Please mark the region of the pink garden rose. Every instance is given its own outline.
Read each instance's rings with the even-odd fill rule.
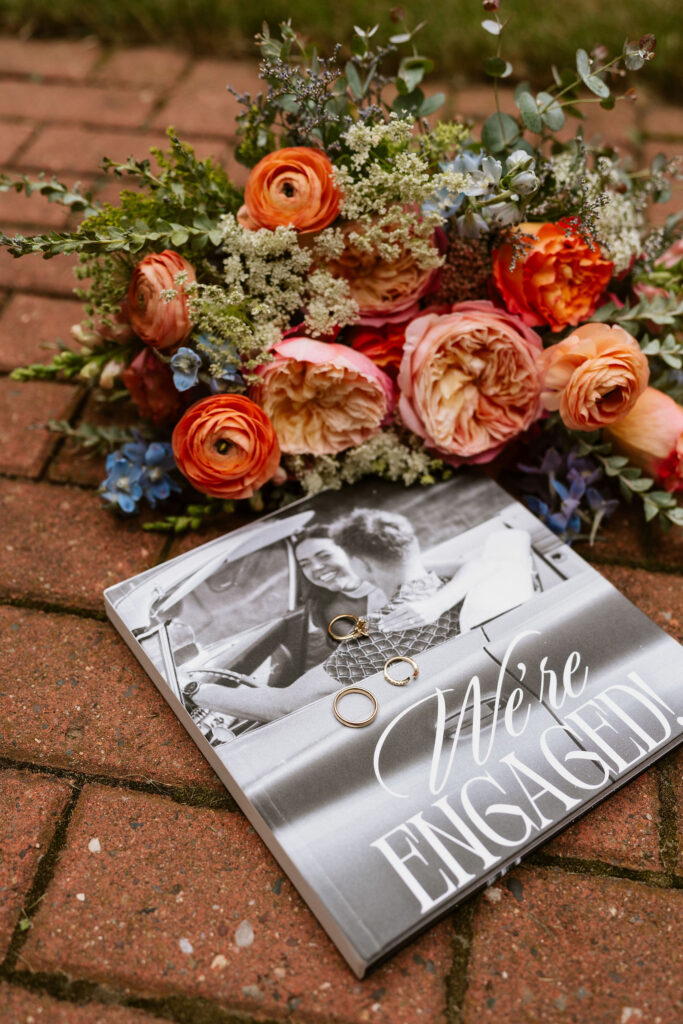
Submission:
[[[637,341],[620,326],[600,323],[589,323],[580,327],[564,339],[545,350],[541,359],[542,399],[544,407],[549,411],[559,410],[562,421],[570,430],[592,431],[616,422],[631,409],[647,386],[649,377],[649,364]]]
[[[605,432],[605,436],[613,445],[616,451],[628,457],[630,461],[644,470],[669,492],[683,492],[683,408],[670,397],[654,388],[647,387],[628,414],[609,427]]]
[[[294,454],[333,454],[361,443],[377,433],[393,407],[393,386],[390,378],[367,357],[345,345],[317,341],[304,337],[284,339],[273,347],[274,359],[258,370],[261,380],[252,390],[251,397],[266,413],[273,424],[282,452]]]
[[[347,238],[353,233],[364,234],[363,226],[355,222],[348,222],[340,226],[348,241],[342,255],[327,264],[327,268],[334,276],[344,278],[349,284],[351,295],[359,306],[359,324],[375,326],[405,321],[416,316],[419,310],[419,300],[438,286],[440,268],[421,268],[411,253],[405,249],[397,259],[390,261],[381,258],[374,249],[370,252],[361,249]],[[436,240],[433,248],[438,251]]]
[[[683,259],[683,238],[679,238],[656,260],[656,264],[664,267],[670,269],[672,268]]]
[[[131,326],[142,341],[154,348],[162,350],[172,348],[187,338],[193,327],[183,286],[176,287],[176,278],[181,272],[187,275],[186,284],[196,281],[194,268],[175,251],[166,250],[162,253],[148,255],[137,265],[133,273],[127,298]],[[174,289],[178,294],[168,302],[160,293]]]
[[[527,428],[538,418],[540,411],[537,362],[542,350],[541,338],[518,318],[497,308],[490,301],[471,301],[454,305],[450,313],[440,315],[432,314],[415,319],[408,327],[399,377],[399,412],[406,426],[425,440],[427,445],[455,465],[465,461],[480,463],[490,461],[509,441]]]

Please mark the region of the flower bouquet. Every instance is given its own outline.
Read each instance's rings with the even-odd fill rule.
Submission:
[[[239,97],[237,159],[251,169],[243,192],[212,159],[201,160],[169,130],[169,152],[153,151],[154,161],[103,162],[105,169],[137,186],[122,190],[118,205],[100,205],[78,187],[68,189],[57,181],[0,178],[0,189],[40,193],[83,214],[74,231],[0,239],[13,255],[77,253],[87,319],[73,331],[80,349],[60,348],[51,363],[16,370],[15,378],[81,377],[107,402],[132,401],[141,421],[131,430],[50,424],[96,448],[109,448],[101,497],[123,514],[165,505],[163,518],[144,527],[181,532],[248,500],[257,509],[354,481],[367,473],[426,486],[468,464],[489,464],[564,539],[593,534],[621,497],[641,500],[645,518],[683,525],[675,494],[683,489],[683,341],[683,242],[676,216],[659,228],[647,227],[647,206],[666,199],[677,169],[661,157],[647,170],[635,170],[615,150],[587,145],[580,132],[583,102],[610,108],[633,97],[622,79],[654,57],[654,37],[646,36],[610,58],[604,48],[577,52],[575,70],[552,69],[552,82],[539,93],[523,82],[515,90],[516,117],[501,111],[497,84],[514,71],[503,55],[504,25],[497,0],[484,0],[484,22],[496,51],[484,65],[494,84],[491,115],[481,125],[435,118],[446,97],[422,89],[432,63],[417,52],[416,31],[401,26],[382,44],[377,29],[356,29],[347,58],[323,58],[285,23],[279,36],[257,36],[263,92]],[[578,119],[578,132],[567,131],[567,118]]]

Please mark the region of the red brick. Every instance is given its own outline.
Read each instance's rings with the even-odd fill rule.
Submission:
[[[10,164],[17,153],[20,149],[27,141],[31,135],[33,130],[33,125],[29,124],[8,122],[0,122],[0,164]]]
[[[683,940],[683,892],[658,889],[626,880],[585,876],[549,870],[515,870],[513,891],[501,883],[480,900],[474,921],[474,938],[468,968],[469,982],[464,1003],[463,1024],[497,1024],[501,1021],[528,1022],[587,1022],[599,1024],[679,1024],[683,1013],[681,997],[681,944]]]
[[[88,75],[98,58],[100,50],[96,42],[91,38],[78,41],[41,41],[25,40],[5,36],[0,38],[0,66],[5,74],[24,75],[31,78],[42,77],[50,77],[74,80],[82,80]]]
[[[148,995],[180,994],[208,999],[237,1013],[246,1012],[276,1020],[301,1020],[330,1023],[371,1020],[380,1024],[413,1024],[418,1019],[430,1024],[445,1022],[445,988],[451,960],[449,926],[440,924],[375,971],[365,982],[356,981],[266,849],[240,814],[180,806],[165,798],[89,785],[84,791],[71,822],[67,845],[36,917],[23,954],[34,970],[62,970],[77,978],[87,978]],[[253,930],[253,943],[237,945],[235,933],[245,920]],[[87,846],[93,837],[99,839],[100,853],[91,853]]]
[[[651,104],[648,108],[644,121],[643,130],[647,136],[673,140],[678,143],[678,149],[679,155],[683,150],[683,110],[678,106],[667,106],[660,102]]]
[[[658,827],[659,809],[657,777],[653,770],[632,782],[589,812],[576,824],[568,829],[544,848],[544,852],[560,856],[602,861],[615,865],[634,869],[657,870],[661,868]]]
[[[60,482],[66,482],[88,487],[97,487],[106,475],[105,466],[106,454],[85,448],[74,439],[66,438],[61,448],[50,464],[48,470],[48,479]],[[109,403],[97,401],[95,396],[90,396],[87,401],[78,422],[102,426],[115,426],[123,428],[139,423],[140,417],[132,403],[121,402]]]
[[[23,383],[0,377],[0,472],[34,478],[38,477],[58,441],[58,435],[48,429],[45,425],[49,419],[69,419],[75,408],[81,390],[77,386],[45,381],[31,381]]]
[[[56,822],[71,791],[69,785],[62,781],[24,772],[6,770],[0,772],[0,834],[4,840],[0,861],[0,957],[4,958],[21,911],[32,909],[24,907],[24,900],[33,880],[36,868],[52,836]]]
[[[576,544],[575,549],[583,558],[596,564],[604,562],[620,562],[638,564],[644,564],[648,557],[648,533],[641,510],[636,504],[629,506],[622,504],[603,526],[593,547],[584,542]]]
[[[456,90],[452,101],[455,112],[460,117],[480,123],[484,121],[495,112],[495,100],[492,86],[472,86]],[[499,99],[501,111],[512,116],[520,116],[514,101],[514,90],[503,86],[499,91]]]
[[[169,125],[174,126],[181,134],[210,135],[233,138],[235,134],[235,119],[241,108],[234,96],[225,90],[228,83],[241,92],[259,93],[263,83],[259,82],[256,65],[243,62],[223,62],[215,60],[202,60],[195,64],[189,76],[177,85],[174,95],[162,108],[153,121],[156,127],[164,129]]]
[[[78,348],[77,343],[71,338],[70,327],[83,319],[83,308],[80,302],[62,299],[47,298],[24,294],[16,294],[10,298],[0,317],[0,371],[8,371],[20,366],[36,362],[49,363],[55,352],[54,342],[59,339],[71,348]]]
[[[0,688],[3,711],[0,720],[0,755],[13,760],[138,781],[151,781],[177,787],[193,788],[200,787],[224,794],[224,788],[161,695],[110,624],[76,617],[0,605]]]
[[[48,84],[14,81],[0,91],[0,116],[52,122],[52,121],[132,128],[141,127],[150,114],[156,99],[155,93],[149,88],[129,90],[91,86]]]
[[[0,192],[0,228],[10,235],[14,235],[18,225],[21,234],[41,233],[50,228],[63,231],[71,215],[70,207],[54,202],[48,202],[45,197],[37,193],[30,196],[11,190],[6,192]],[[60,181],[72,188],[78,182],[81,192],[87,191],[91,180],[72,174],[60,176]],[[27,176],[32,179],[36,177],[35,172],[27,171]],[[24,172],[17,171],[9,172],[13,178]],[[35,225],[28,230],[22,225]]]
[[[95,79],[102,82],[121,83],[129,88],[133,86],[150,85],[159,89],[172,86],[183,72],[188,62],[187,56],[168,49],[149,46],[115,51],[96,69]]]
[[[668,573],[650,572],[616,566],[599,566],[600,572],[659,626],[675,638],[683,640],[683,580],[678,576]]]
[[[32,991],[0,982],[0,1002],[3,1012],[3,1024],[153,1024],[161,1019],[157,1016],[151,1017],[141,1011],[120,1006],[105,1005],[100,1003],[77,1004],[60,1000]]]
[[[59,174],[70,171],[93,174],[99,170],[103,157],[124,162],[131,156],[137,159],[149,158],[151,146],[166,148],[168,140],[164,133],[136,133],[87,130],[80,128],[52,125],[45,128],[22,157],[22,163],[36,169]],[[192,142],[199,157],[216,155],[220,160],[225,142],[220,139],[186,140]],[[121,188],[133,186],[124,178],[117,180],[112,177],[110,181],[116,181],[116,195]]]
[[[10,255],[7,249],[1,248],[0,253],[0,285],[10,289],[52,294],[71,295],[77,282],[72,269],[78,264],[78,257],[62,255],[46,260],[37,255],[33,254],[16,258]]]
[[[163,539],[141,531],[139,519],[123,520],[107,510],[98,495],[66,486],[57,488],[46,484],[0,480],[0,519],[3,523],[2,543],[0,547],[0,597],[62,604],[100,612],[104,610],[102,591],[110,585],[149,568],[158,559]]]

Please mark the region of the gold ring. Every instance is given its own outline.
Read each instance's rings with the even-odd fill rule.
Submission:
[[[355,686],[350,686],[343,689],[336,694],[333,703],[333,712],[336,718],[342,725],[353,728],[362,728],[370,724],[376,718],[378,711],[378,703],[374,695],[369,691],[361,687]],[[372,702],[373,708],[370,714],[366,719],[356,722],[345,719],[338,710],[338,704],[341,698],[353,693],[357,693],[366,697]]]
[[[349,613],[346,613],[335,616],[328,625],[328,633],[335,641],[342,641],[363,636],[369,636],[367,620]],[[349,632],[342,635],[335,633],[332,628],[335,623],[341,620],[349,620],[353,621],[354,625],[353,629]]]
[[[411,658],[407,656],[394,656],[386,661],[384,668],[384,677],[386,681],[396,686],[404,686],[412,679],[416,679],[419,673],[419,668],[416,662]],[[400,662],[404,662],[410,665],[413,670],[412,674],[404,678],[400,679],[393,678],[388,671],[389,666]]]

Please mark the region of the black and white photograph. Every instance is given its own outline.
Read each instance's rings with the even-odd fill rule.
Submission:
[[[358,974],[572,820],[679,740],[681,734],[683,663],[680,648],[522,506],[482,474],[461,472],[456,479],[427,489],[372,482],[306,499],[107,590],[108,613],[229,789]]]

